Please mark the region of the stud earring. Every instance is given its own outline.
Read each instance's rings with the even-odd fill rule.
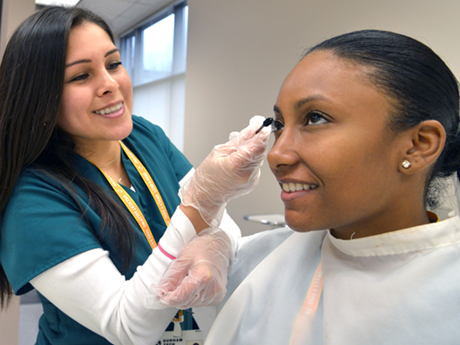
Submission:
[[[409,169],[411,166],[410,160],[409,162],[407,159],[402,162],[402,167],[406,169]]]

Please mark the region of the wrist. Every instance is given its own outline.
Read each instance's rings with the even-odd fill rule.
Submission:
[[[189,219],[192,223],[198,235],[201,231],[207,228],[209,228],[209,226],[202,217],[199,211],[195,208],[191,206],[187,206],[181,203],[180,208],[182,211]]]

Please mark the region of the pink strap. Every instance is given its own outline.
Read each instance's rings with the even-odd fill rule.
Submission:
[[[172,260],[174,260],[177,258],[173,256],[166,252],[162,247],[160,243],[158,243],[158,247],[161,252],[166,256]]]

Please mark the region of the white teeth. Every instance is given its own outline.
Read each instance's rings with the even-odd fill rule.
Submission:
[[[282,187],[285,192],[292,192],[304,190],[315,189],[319,186],[313,184],[309,184],[291,183],[282,183]]]
[[[120,109],[123,105],[123,103],[121,103],[117,105],[112,107],[109,107],[99,111],[95,111],[96,114],[104,115],[107,114],[112,113]]]

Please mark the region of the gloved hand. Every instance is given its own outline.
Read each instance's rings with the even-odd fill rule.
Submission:
[[[248,127],[239,132],[231,133],[229,142],[216,146],[198,168],[192,178],[180,189],[179,193],[183,205],[193,207],[198,210],[205,222],[212,227],[219,227],[225,207],[229,200],[248,193],[254,189],[259,181],[260,169],[267,152],[268,139],[271,132],[270,128],[265,127],[259,133],[255,134],[265,120],[263,116],[253,116]]]
[[[171,307],[175,307],[181,309],[217,304],[221,302],[226,292],[227,277],[231,265],[233,261],[233,251],[231,241],[227,234],[219,228],[208,228],[202,231],[187,244],[168,268],[161,279],[159,285],[152,287],[154,292],[163,304],[156,303],[155,308],[158,309]]]

